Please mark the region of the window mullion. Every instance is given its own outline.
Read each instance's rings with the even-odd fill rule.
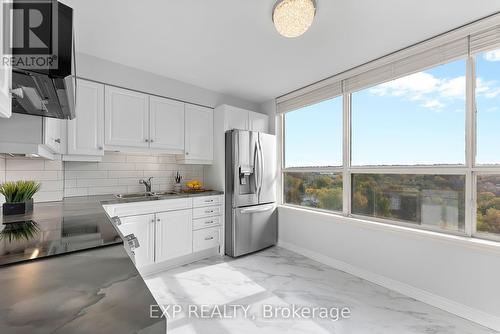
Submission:
[[[345,93],[343,96],[343,214],[348,217],[351,213],[351,178],[350,174],[351,158],[351,94]]]

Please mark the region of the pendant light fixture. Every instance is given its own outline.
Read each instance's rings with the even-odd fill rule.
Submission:
[[[278,0],[273,9],[272,17],[275,28],[282,36],[290,38],[297,37],[301,35],[307,31],[311,25],[314,19],[316,11],[316,0]]]

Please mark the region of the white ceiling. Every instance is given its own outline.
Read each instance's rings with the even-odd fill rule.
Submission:
[[[288,39],[276,34],[270,16],[275,0],[63,0],[75,9],[78,51],[137,68],[254,102],[260,103],[404,47],[488,15],[500,10],[500,0],[317,0],[318,6],[317,16],[310,30],[297,39]]]

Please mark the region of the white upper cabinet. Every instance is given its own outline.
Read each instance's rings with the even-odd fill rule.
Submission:
[[[233,129],[248,130],[249,128],[249,112],[246,110],[238,108],[231,107],[229,108],[228,106],[227,113],[227,128],[229,129]]]
[[[145,94],[110,86],[105,86],[105,145],[111,147],[116,146],[120,146],[140,148],[149,148],[149,96]]]
[[[0,64],[0,118],[9,118],[12,113],[12,105],[10,93],[12,86],[12,74],[11,67],[6,64],[2,61]],[[0,43],[0,56],[2,60],[6,50],[3,49],[4,45],[3,40],[5,24],[2,21],[0,24],[0,36],[2,36],[2,40]],[[3,1],[0,1],[0,17],[3,18],[5,13],[3,12],[5,8]]]
[[[185,111],[184,113],[185,104],[181,102],[159,97],[151,96],[150,101],[150,148],[159,149],[171,151],[173,153],[181,153],[184,149],[184,143]]]
[[[77,93],[76,118],[68,121],[67,130],[67,154],[72,155],[99,156],[104,155],[104,85],[99,83],[78,79],[77,82]]]
[[[182,159],[184,163],[211,164],[213,160],[213,109],[194,105],[186,104],[185,109],[185,151]]]
[[[190,254],[192,253],[192,210],[182,210],[178,211],[174,211],[161,213],[156,213],[156,233],[155,254],[156,252],[155,262],[159,262]]]
[[[43,120],[43,141],[46,146],[55,153],[59,154],[62,153],[62,132],[63,120],[59,119],[45,117]]]
[[[267,133],[269,132],[269,116],[260,113],[254,112],[249,112],[249,130],[252,131]]]

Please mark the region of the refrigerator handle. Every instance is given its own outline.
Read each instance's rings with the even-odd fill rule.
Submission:
[[[260,176],[259,189],[259,196],[262,189],[264,174],[265,168],[264,163],[264,159],[262,147],[260,139],[260,136],[259,139],[258,143],[259,149],[259,166],[260,170],[259,172]]]
[[[249,208],[241,209],[240,212],[242,214],[249,214],[267,212],[272,210],[275,208],[274,204],[270,204],[257,208]]]
[[[260,191],[260,177],[261,179],[260,170],[260,164],[259,159],[260,161],[259,146],[257,141],[255,142],[254,161],[254,166],[255,182],[255,186],[256,194],[258,195]]]

